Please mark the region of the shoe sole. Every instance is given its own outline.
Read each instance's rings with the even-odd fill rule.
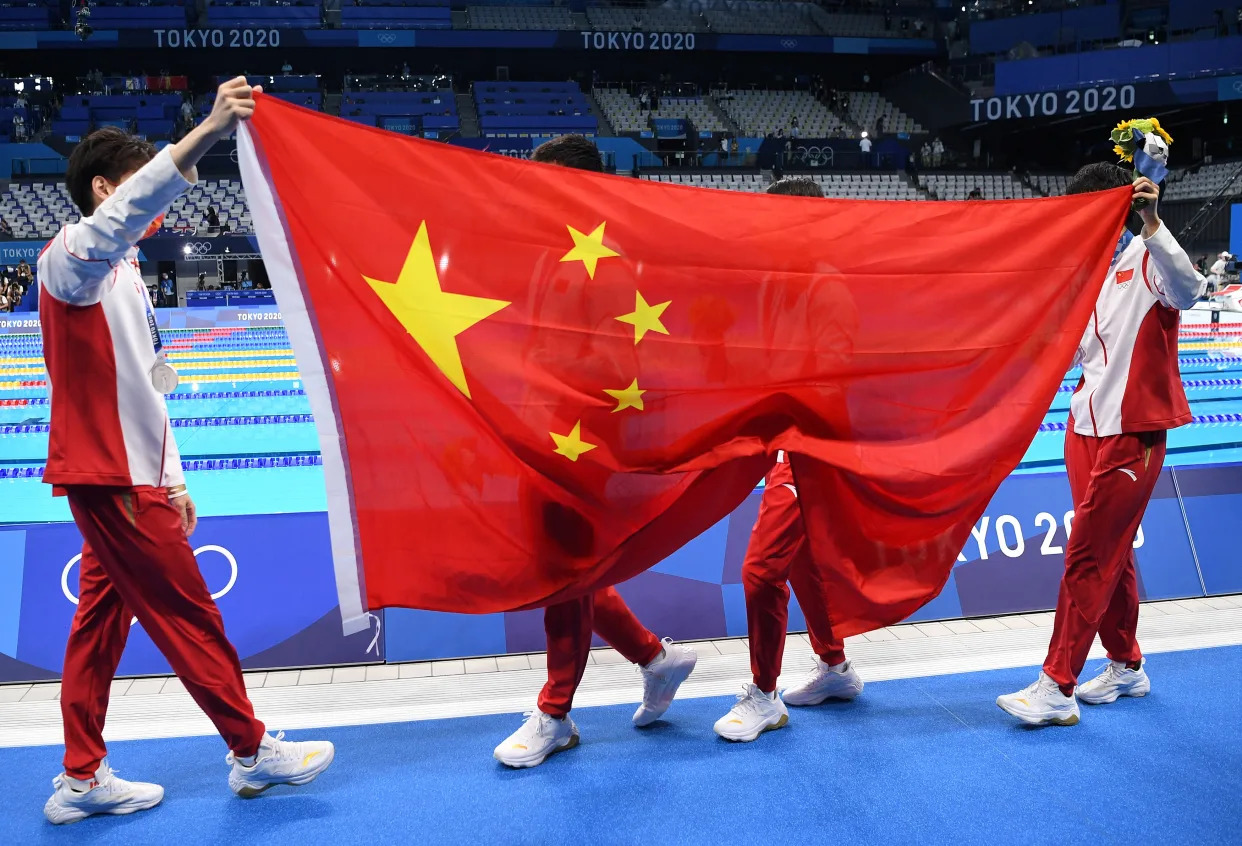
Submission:
[[[636,714],[633,720],[635,726],[641,728],[646,727],[659,720],[668,710],[675,698],[677,691],[693,672],[697,664],[697,652],[685,669],[683,674],[673,683],[668,703],[658,712],[652,711],[641,718]]]
[[[239,786],[233,788],[236,795],[244,799],[254,799],[273,787],[280,785],[297,786],[303,786],[313,781],[327,769],[335,759],[335,747],[325,754],[323,762],[314,769],[290,779],[269,782],[261,785],[257,784],[243,783]]]
[[[824,703],[831,700],[836,701],[851,701],[859,696],[864,691],[861,685],[858,689],[847,694],[843,693],[827,694],[819,698],[802,702],[792,701],[783,694],[781,694],[786,706],[799,707],[813,707]]]
[[[779,720],[774,724],[765,726],[749,736],[741,736],[731,737],[723,734],[717,731],[717,735],[728,741],[737,743],[746,742],[752,742],[758,738],[763,733],[776,730],[784,727],[788,724],[789,719],[787,714],[782,714]]]
[[[1111,694],[1100,698],[1094,699],[1088,698],[1079,693],[1078,697],[1079,701],[1091,705],[1096,705],[1111,704],[1124,697],[1135,698],[1141,698],[1146,696],[1150,691],[1150,684],[1145,689],[1136,689],[1129,691],[1115,691]]]
[[[571,736],[569,741],[563,745],[555,746],[541,757],[527,761],[507,761],[494,754],[494,758],[503,765],[512,769],[518,769],[531,768],[540,765],[545,762],[547,758],[559,752],[566,751],[576,747],[579,743],[580,737],[576,733]]]
[[[1077,724],[1080,720],[1079,714],[1072,714],[1067,717],[1035,718],[1013,710],[998,702],[997,705],[1002,710],[1026,724],[1034,726],[1050,725],[1065,726],[1072,726]]]
[[[164,797],[162,796],[155,800],[130,806],[124,806],[111,809],[104,809],[87,812],[80,809],[69,809],[62,806],[55,806],[70,812],[70,815],[60,819],[54,819],[48,813],[45,805],[45,816],[49,822],[55,825],[64,825],[76,823],[89,817],[99,815],[127,815],[151,809],[159,805]]]

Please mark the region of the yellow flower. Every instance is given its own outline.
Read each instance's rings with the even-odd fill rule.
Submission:
[[[1132,161],[1132,154],[1127,154],[1125,150],[1119,145],[1115,145],[1114,151],[1122,161]]]

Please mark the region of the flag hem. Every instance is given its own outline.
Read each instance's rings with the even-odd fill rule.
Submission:
[[[336,404],[318,340],[309,298],[305,296],[302,276],[294,257],[284,215],[271,182],[258,141],[243,123],[236,134],[240,171],[260,250],[297,362],[298,369],[310,404],[319,439],[327,494],[330,543],[344,634],[353,634],[369,628],[354,507]]]

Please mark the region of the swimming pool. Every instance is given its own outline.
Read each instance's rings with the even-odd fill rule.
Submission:
[[[316,431],[286,332],[280,325],[242,326],[163,329],[168,355],[181,372],[181,384],[167,403],[190,484],[202,517],[325,511],[326,499]],[[71,519],[64,499],[55,499],[38,476],[47,454],[48,395],[38,333],[0,335],[0,523],[64,522]],[[1179,352],[1183,381],[1196,421],[1170,434],[1167,465],[1178,466],[1242,462],[1242,322],[1226,323],[1214,335],[1198,312],[1191,312],[1183,328]],[[1060,469],[1065,422],[1077,372],[1068,373],[1017,473],[1031,473]]]

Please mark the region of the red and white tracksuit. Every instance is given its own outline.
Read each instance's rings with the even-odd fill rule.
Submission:
[[[1167,430],[1190,422],[1191,416],[1179,376],[1178,353],[1179,310],[1193,306],[1207,285],[1164,224],[1149,238],[1135,238],[1121,253],[1105,280],[1078,351],[1084,374],[1071,401],[1070,425],[1066,435],[1065,458],[1075,511],[1049,652],[1043,670],[1063,689],[1075,685],[1097,631],[1111,659],[1132,664],[1142,659],[1136,638],[1139,600],[1132,543],[1163,465]]]
[[[791,467],[784,452],[778,452],[777,461],[767,477],[757,520],[752,532],[742,569],[753,680],[760,691],[774,692],[780,674],[788,624],[788,608],[791,585],[804,614],[813,649],[824,663],[835,666],[845,660],[843,642],[833,635],[827,611],[827,596],[810,554],[810,548],[797,499],[797,492]]]
[[[44,478],[57,495],[67,495],[74,520],[84,538],[78,606],[66,649],[61,698],[66,748],[64,770],[70,777],[91,780],[105,751],[102,734],[110,686],[128,635],[131,615],[141,624],[236,754],[254,755],[264,732],[245,691],[238,656],[225,635],[220,614],[207,589],[166,488],[184,479],[163,396],[153,387],[150,374],[157,358],[148,317],[149,297],[137,266],[135,244],[178,195],[190,187],[166,149],[122,184],[92,215],[63,228],[38,257],[39,310],[51,402],[49,453]]]
[[[661,641],[638,620],[614,588],[608,587],[577,599],[548,606],[544,611],[547,642],[547,680],[538,699],[539,711],[561,719],[571,710],[573,697],[588,662],[593,631],[631,663],[644,666],[659,656],[662,649]]]

